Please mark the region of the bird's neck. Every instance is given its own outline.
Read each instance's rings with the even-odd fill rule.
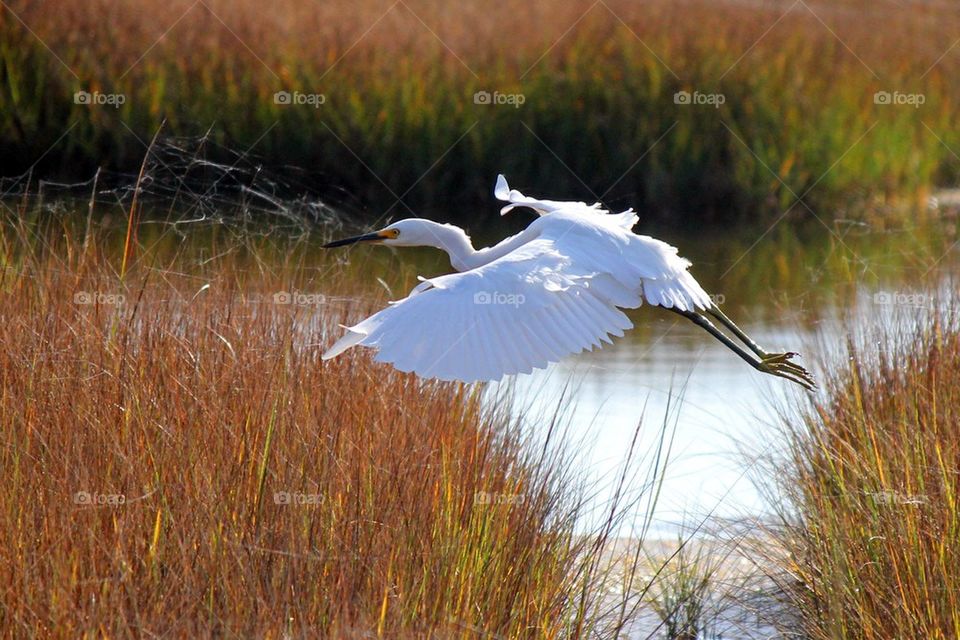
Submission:
[[[433,230],[436,241],[436,247],[442,249],[448,253],[453,268],[461,272],[479,267],[499,258],[530,240],[526,232],[510,237],[491,247],[475,250],[468,235],[460,228],[448,225],[437,225]]]
[[[473,247],[469,236],[460,228],[450,225],[435,223],[431,223],[429,227],[431,239],[426,244],[445,251],[449,256],[452,267],[458,271],[470,270],[471,259],[477,252]]]

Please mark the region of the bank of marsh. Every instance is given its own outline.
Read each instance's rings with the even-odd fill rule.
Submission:
[[[40,173],[70,173],[85,179],[99,166],[131,170],[162,120],[173,135],[203,135],[275,164],[310,169],[312,186],[326,197],[347,192],[350,203],[406,216],[401,200],[418,209],[456,200],[477,204],[498,170],[520,180],[519,187],[569,184],[577,198],[604,198],[613,206],[638,206],[647,216],[694,228],[704,221],[774,219],[789,207],[795,218],[821,218],[855,200],[885,212],[892,201],[956,181],[960,173],[957,159],[958,59],[953,50],[958,14],[933,3],[875,3],[864,0],[753,3],[704,1],[510,2],[449,4],[436,1],[329,3],[155,0],[133,4],[71,0],[54,4],[13,0],[0,15],[0,169],[9,176],[37,162]]]

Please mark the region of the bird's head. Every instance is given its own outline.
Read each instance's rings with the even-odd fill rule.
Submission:
[[[323,245],[324,249],[344,246],[356,243],[369,243],[393,246],[438,246],[438,227],[446,227],[430,220],[414,218],[397,221],[378,231],[333,241]]]

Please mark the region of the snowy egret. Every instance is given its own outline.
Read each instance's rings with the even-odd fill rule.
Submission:
[[[377,231],[325,244],[326,249],[364,242],[393,246],[427,246],[445,250],[456,273],[422,280],[409,294],[354,326],[322,356],[326,361],[357,345],[376,349],[375,359],[424,377],[470,382],[499,380],[505,375],[527,373],[620,336],[633,325],[621,309],[633,309],[645,302],[679,314],[700,326],[760,372],[778,376],[813,390],[815,382],[806,369],[791,361],[796,352],[766,352],[724,314],[688,271],[691,263],[678,255],[678,249],[660,240],[631,232],[637,218],[632,209],[614,215],[597,204],[537,200],[509,188],[504,177],[499,175],[494,194],[508,204],[501,211],[502,215],[516,207],[529,207],[540,215],[523,231],[488,248],[475,250],[467,234],[458,227],[417,218],[401,220]],[[710,317],[722,324],[745,345],[746,349],[712,324]]]

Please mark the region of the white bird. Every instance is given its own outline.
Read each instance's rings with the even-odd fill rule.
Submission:
[[[327,249],[361,242],[395,246],[427,246],[445,250],[456,273],[425,279],[405,297],[350,328],[322,357],[326,361],[357,345],[376,349],[375,359],[424,377],[470,382],[499,380],[506,375],[531,372],[567,356],[598,347],[633,327],[622,309],[639,308],[643,301],[682,315],[704,328],[758,371],[785,378],[812,390],[815,380],[802,366],[792,362],[794,352],[772,353],[761,348],[718,308],[688,270],[691,263],[678,255],[678,250],[665,242],[630,231],[638,219],[632,209],[613,215],[598,205],[533,199],[509,188],[502,174],[493,193],[505,202],[501,215],[516,207],[529,207],[540,215],[525,230],[489,248],[474,249],[467,234],[458,227],[417,218],[401,220],[375,232],[324,244]],[[749,352],[717,328],[707,316],[721,322],[748,348]]]

